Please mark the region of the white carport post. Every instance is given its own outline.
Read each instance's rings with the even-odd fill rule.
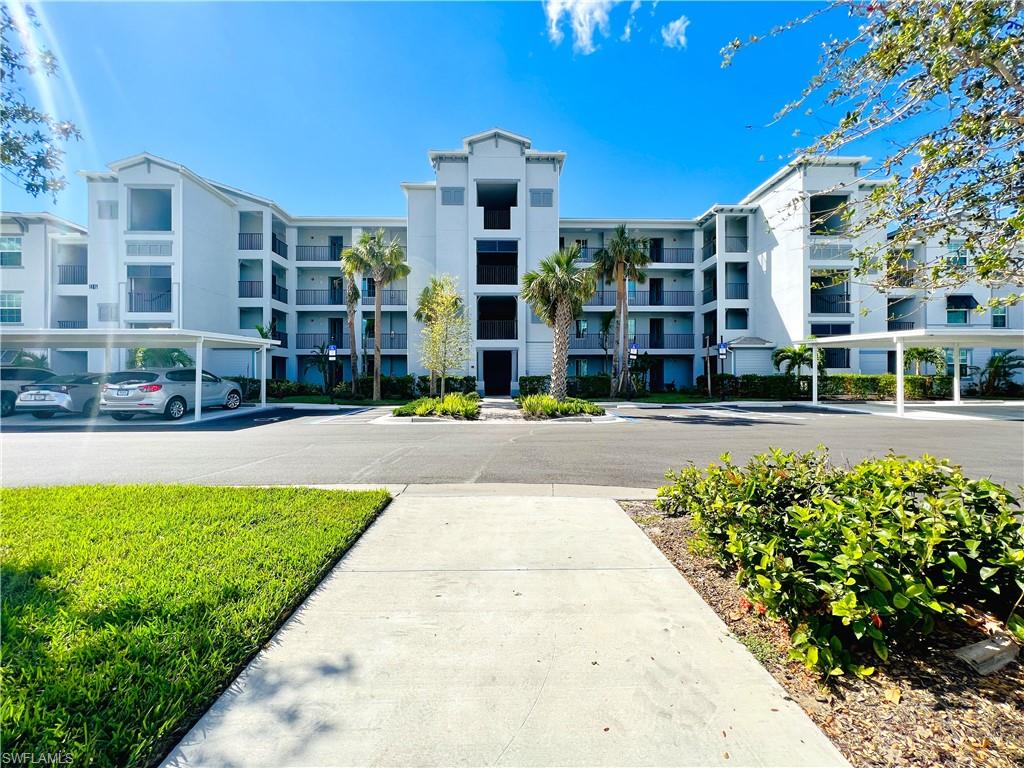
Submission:
[[[961,404],[961,377],[960,354],[960,348],[959,344],[954,344],[952,357],[953,361],[953,402],[956,406]]]
[[[196,340],[195,349],[195,390],[194,413],[194,421],[197,422],[201,421],[202,415],[202,392],[203,381],[202,377],[203,361],[203,337],[199,336]]]
[[[817,405],[819,401],[818,398],[818,367],[817,362],[819,351],[818,347],[812,347],[812,404]]]
[[[104,354],[104,373],[108,375],[113,372],[113,348],[109,344],[105,347]]]
[[[266,408],[267,384],[267,345],[263,345],[261,345],[261,364],[260,401],[261,407]]]
[[[904,416],[904,398],[905,394],[904,389],[904,343],[902,338],[898,337],[895,341],[896,351],[896,412],[897,416]]]

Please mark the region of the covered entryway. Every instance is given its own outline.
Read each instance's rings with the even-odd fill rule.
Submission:
[[[490,396],[507,396],[511,394],[512,367],[512,358],[513,352],[509,350],[486,350],[482,352],[483,362],[484,394]]]

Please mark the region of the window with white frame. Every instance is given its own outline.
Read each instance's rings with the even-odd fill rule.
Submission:
[[[97,218],[101,220],[113,220],[118,218],[118,202],[115,200],[101,200],[97,202]]]
[[[447,206],[460,206],[464,205],[465,187],[441,187],[441,204]]]
[[[0,267],[18,267],[22,266],[22,236],[4,236],[0,238]]]
[[[583,338],[587,335],[588,321],[587,319],[579,319],[575,321],[576,338]]]
[[[946,258],[947,262],[950,266],[961,267],[966,267],[968,261],[967,254],[962,241],[955,241],[947,244],[947,254]]]
[[[22,322],[22,294],[13,292],[0,292],[0,323],[5,324],[17,324]]]
[[[530,189],[530,207],[553,207],[553,189],[538,189]]]
[[[960,372],[961,376],[965,376],[969,375],[969,370],[972,364],[973,354],[973,350],[969,349],[961,348],[959,352]],[[953,349],[945,349],[945,355],[946,359],[947,375],[951,376],[954,374],[953,363]]]
[[[573,377],[580,377],[588,375],[588,360],[585,358],[579,358],[574,360],[570,361],[569,368],[569,375]]]
[[[970,313],[978,304],[972,295],[950,295],[946,297],[946,323],[949,325],[965,325],[969,323],[969,319]]]
[[[993,328],[1007,328],[1007,306],[998,306],[993,308],[991,314]]]
[[[98,316],[98,320],[102,322],[114,322],[118,320],[118,305],[115,303],[97,303]]]
[[[172,231],[172,190],[168,188],[153,188],[141,187],[128,189],[129,201],[129,230],[145,232]]]

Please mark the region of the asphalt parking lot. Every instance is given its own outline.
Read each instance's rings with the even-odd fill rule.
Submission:
[[[735,404],[724,406],[676,406],[664,408],[615,408],[622,420],[608,424],[492,423],[375,424],[388,409],[360,408],[343,411],[303,410],[285,407],[240,412],[230,418],[170,425],[155,419],[126,422],[66,423],[4,420],[0,437],[2,483],[16,485],[116,482],[190,482],[206,484],[363,483],[569,483],[653,487],[662,483],[665,470],[692,462],[703,466],[727,451],[740,461],[771,446],[805,450],[826,444],[837,460],[854,461],[892,451],[913,457],[926,453],[952,458],[974,476],[988,476],[1013,486],[1024,482],[1024,407],[965,406],[954,421],[932,416],[902,419],[867,413]]]

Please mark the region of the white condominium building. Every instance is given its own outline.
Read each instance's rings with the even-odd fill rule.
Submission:
[[[169,327],[257,335],[257,325],[272,331],[282,344],[272,355],[274,377],[320,382],[309,356],[322,344],[336,344],[346,378],[351,344],[370,365],[374,336],[381,336],[383,374],[424,373],[419,354],[420,327],[414,318],[416,297],[432,275],[451,274],[464,292],[473,327],[473,351],[466,374],[476,375],[480,392],[514,395],[520,376],[550,373],[552,333],[518,296],[523,275],[556,249],[577,242],[589,262],[621,223],[650,239],[650,262],[645,283],[629,284],[629,337],[649,363],[652,389],[692,387],[703,370],[705,342],[729,342],[726,372],[772,374],[771,350],[809,336],[968,325],[1024,329],[1024,306],[978,313],[974,308],[989,301],[994,289],[973,284],[951,291],[927,292],[909,285],[882,293],[853,278],[852,249],[861,245],[846,235],[841,218],[828,213],[851,197],[856,205],[878,183],[862,176],[865,156],[791,161],[736,204],[715,204],[698,217],[673,219],[560,218],[560,181],[566,153],[535,150],[530,139],[496,128],[467,137],[458,149],[429,151],[433,181],[401,184],[407,199],[406,217],[310,217],[289,214],[273,201],[203,177],[179,164],[146,153],[112,163],[107,171],[81,173],[90,190],[87,228],[47,214],[3,213],[0,235],[0,328],[142,328]],[[365,231],[382,228],[405,245],[411,274],[404,280],[379,288],[363,275],[355,338],[349,336],[339,254]],[[571,339],[569,376],[606,372],[609,365],[607,319],[614,307],[614,287],[602,285],[579,319]],[[834,372],[880,373],[893,370],[894,356],[884,350],[827,350],[827,366]],[[102,351],[51,350],[51,365],[60,372],[102,369]],[[219,375],[253,375],[251,354],[213,350],[205,366]],[[961,258],[955,242],[921,242],[909,259]],[[992,349],[961,350],[961,363],[982,367]],[[382,327],[374,328],[373,305],[377,289],[382,292]]]

